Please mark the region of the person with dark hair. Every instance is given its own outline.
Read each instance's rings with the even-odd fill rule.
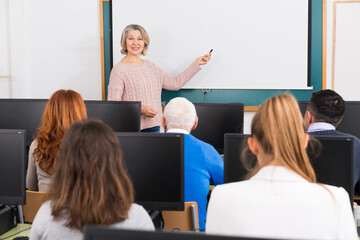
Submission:
[[[30,239],[83,239],[82,229],[86,225],[101,225],[113,228],[119,228],[149,230],[154,230],[154,226],[150,217],[143,207],[134,203],[134,192],[132,183],[123,165],[122,153],[118,139],[110,127],[98,120],[88,120],[90,121],[75,122],[66,133],[61,145],[54,174],[54,178],[47,197],[49,201],[45,202],[39,210],[32,225]]]
[[[314,124],[311,129],[312,129],[317,125],[322,125],[320,124],[315,124],[316,123],[324,123],[333,125],[333,127],[337,127],[339,123],[340,123],[345,112],[346,108],[345,102],[341,96],[334,91],[329,89],[318,91],[313,93],[308,105],[307,111],[305,115],[305,121],[308,126]],[[319,128],[322,130],[324,128]]]
[[[355,136],[337,131],[336,128],[341,121],[345,112],[346,108],[345,102],[339,94],[332,90],[327,89],[319,91],[313,93],[308,105],[304,118],[305,124],[307,127],[307,132],[311,135],[328,135],[345,136],[349,136],[354,138],[355,145],[354,147],[355,151],[354,184],[354,192],[356,195],[360,195],[360,140]]]
[[[343,188],[317,183],[315,173],[310,163],[306,150],[309,140],[309,135],[305,133],[305,128],[298,104],[294,97],[288,94],[271,97],[259,108],[252,120],[251,127],[251,135],[248,139],[248,148],[256,156],[256,160],[251,171],[252,177],[247,180],[220,185],[213,189],[208,207],[206,229],[207,233],[278,239],[358,239],[355,223],[351,209],[349,195]]]

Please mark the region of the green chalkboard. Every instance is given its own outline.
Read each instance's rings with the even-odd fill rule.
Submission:
[[[162,101],[166,102],[175,97],[184,97],[193,102],[226,103],[242,103],[246,106],[257,106],[263,103],[267,98],[281,93],[288,92],[292,94],[300,101],[305,101],[310,99],[312,92],[317,91],[322,89],[322,46],[323,38],[322,34],[323,18],[323,0],[310,0],[310,7],[311,11],[310,20],[311,31],[310,34],[311,37],[310,42],[310,84],[313,88],[313,90],[234,90],[213,90],[205,93],[201,90],[197,89],[185,89],[177,91],[173,91],[163,90],[162,95]],[[106,97],[107,95],[107,86],[109,82],[110,70],[110,44],[109,21],[109,2],[103,2],[104,15],[104,36],[105,58],[105,81]]]

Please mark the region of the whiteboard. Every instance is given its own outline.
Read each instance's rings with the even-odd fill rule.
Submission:
[[[138,24],[143,26],[148,32],[150,39],[149,51],[144,59],[148,59],[170,74],[175,75],[180,73],[193,62],[196,58],[209,52],[210,49],[214,49],[211,61],[182,88],[195,89],[307,89],[308,65],[308,0],[173,0],[140,0],[136,1],[112,0],[113,63],[117,63],[124,56],[120,54],[120,41],[122,30],[129,24]]]
[[[359,101],[360,99],[360,44],[360,1],[355,2],[338,2],[335,6],[335,26],[333,39],[334,49],[333,56],[334,90],[337,92],[347,101]]]
[[[15,0],[9,2],[9,25],[11,74],[12,78],[11,86],[12,98],[49,98],[53,92],[59,89],[72,89],[80,93],[84,99],[91,100],[101,99],[101,52],[99,10],[99,0],[56,0],[52,1],[44,0]]]

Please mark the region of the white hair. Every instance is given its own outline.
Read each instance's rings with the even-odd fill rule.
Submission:
[[[195,106],[189,101],[185,98],[181,97],[177,97],[177,98],[172,99],[166,106],[164,110],[164,117],[166,121],[168,129],[173,128],[185,128],[190,132],[195,123],[197,115],[196,112]]]

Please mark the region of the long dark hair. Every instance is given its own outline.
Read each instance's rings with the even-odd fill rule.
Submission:
[[[98,120],[90,120],[88,121],[75,122],[66,133],[61,145],[52,185],[48,196],[51,201],[51,209],[54,219],[65,216],[67,219],[66,226],[80,230],[85,225],[93,224],[108,225],[125,220],[128,216],[128,212],[134,199],[133,187],[131,182],[123,165],[122,154],[118,139],[109,126]]]

